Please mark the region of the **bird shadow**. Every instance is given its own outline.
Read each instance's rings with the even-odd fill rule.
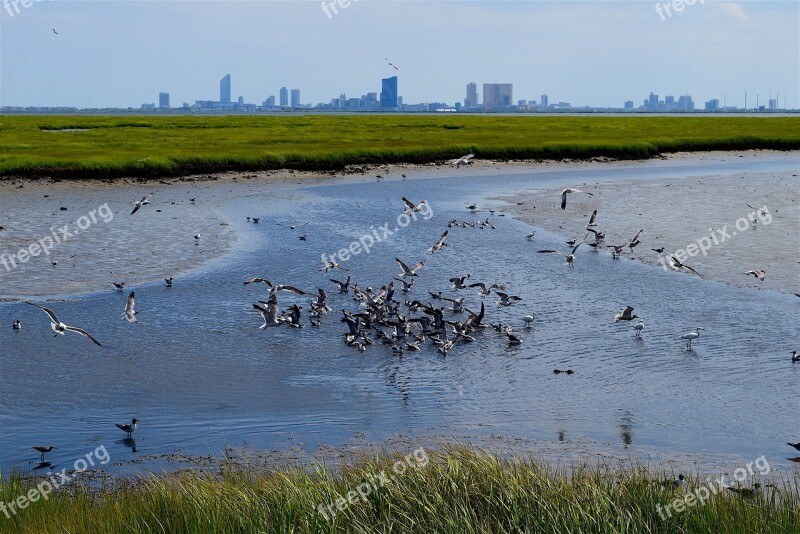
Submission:
[[[53,466],[52,462],[45,461],[44,462],[40,462],[38,465],[33,468],[33,470],[38,470],[47,469]]]
[[[133,438],[125,438],[120,440],[116,441],[117,444],[121,444],[131,449],[132,451],[133,452],[137,452],[136,444],[136,440]]]

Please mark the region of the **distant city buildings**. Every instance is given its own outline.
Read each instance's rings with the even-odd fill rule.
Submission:
[[[164,109],[169,109],[170,107],[170,97],[169,93],[164,92],[160,92],[162,93],[159,93],[159,108]]]
[[[220,102],[224,104],[231,102],[231,78],[230,74],[226,74],[220,81]]]
[[[393,76],[393,77],[382,79],[382,83],[380,97],[380,109],[393,109],[398,108],[398,80],[397,76]]]
[[[280,104],[281,107],[288,107],[289,103],[288,96],[288,91],[286,87],[281,87],[279,92]]]
[[[291,107],[294,108],[299,108],[300,106],[300,90],[298,89],[292,89],[291,92]]]
[[[540,107],[543,108],[547,108],[549,105],[549,99],[547,94],[542,94],[540,97]]]
[[[705,107],[703,108],[707,111],[718,111],[720,107],[719,104],[720,104],[718,99],[712,99],[710,100],[705,102]]]
[[[676,102],[675,96],[665,96],[664,100],[660,100],[658,95],[651,92],[648,98],[644,100],[641,111],[658,112],[687,112],[694,111],[695,105],[690,95],[681,95]]]
[[[501,109],[511,107],[513,102],[513,84],[509,83],[495,83],[489,84],[485,83],[483,86],[483,95],[484,109]]]
[[[464,101],[464,106],[467,110],[476,108],[479,106],[479,102],[477,90],[477,84],[474,82],[470,82],[472,83],[467,84],[466,91],[466,97]]]

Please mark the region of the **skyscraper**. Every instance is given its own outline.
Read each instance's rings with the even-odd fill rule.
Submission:
[[[300,90],[298,89],[292,89],[291,92],[291,107],[294,108],[300,107]]]
[[[543,108],[547,108],[549,105],[549,98],[547,94],[542,94],[540,97],[540,106]]]
[[[466,97],[464,103],[464,107],[468,109],[474,108],[478,107],[479,104],[477,92],[477,86],[475,82],[470,82],[472,83],[467,84],[466,91]]]
[[[162,93],[159,93],[159,108],[166,109],[170,108],[170,104],[169,101],[170,97],[169,93],[164,92],[160,92]]]
[[[513,98],[513,85],[509,83],[504,83],[502,84],[483,84],[483,91],[484,107],[488,109],[493,109],[506,108],[512,106]]]
[[[279,98],[280,106],[283,107],[287,107],[288,105],[288,91],[286,87],[281,87],[279,94]]]
[[[398,80],[397,76],[394,76],[386,79],[382,79],[382,89],[380,95],[380,107],[385,109],[398,108]]]
[[[231,103],[231,78],[230,74],[226,74],[220,81],[220,103]]]

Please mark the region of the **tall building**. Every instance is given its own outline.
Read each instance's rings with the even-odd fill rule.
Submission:
[[[266,107],[275,107],[275,96],[271,95],[263,102],[263,106]]]
[[[170,108],[170,104],[169,100],[170,94],[165,92],[160,92],[162,93],[159,93],[159,108],[163,109],[167,109]]]
[[[291,106],[292,108],[296,108],[300,107],[300,90],[298,89],[292,89],[291,92]]]
[[[477,87],[476,83],[472,82],[467,84],[466,91],[466,97],[464,103],[464,107],[467,109],[476,108],[479,104],[477,91]]]
[[[287,107],[289,103],[288,96],[288,91],[286,87],[281,87],[279,94],[279,99],[281,108],[282,107]]]
[[[509,83],[505,83],[501,84],[483,84],[483,93],[484,107],[487,109],[495,109],[511,107],[513,100],[513,85]]]
[[[719,100],[717,99],[713,99],[705,102],[705,110],[708,111],[718,111],[719,109]]]
[[[540,106],[543,108],[547,108],[549,105],[549,98],[547,94],[542,94],[540,97]]]
[[[382,89],[380,95],[380,107],[385,109],[398,108],[398,80],[397,76],[394,76],[386,79],[382,79]]]
[[[683,95],[679,97],[678,104],[678,108],[683,111],[694,111],[695,105],[693,101],[691,96],[687,95]]]
[[[220,81],[220,103],[231,103],[231,78],[230,74],[226,74]]]
[[[627,100],[629,101],[625,101],[624,105],[624,109],[627,111],[632,111],[634,108],[634,102],[631,100]]]

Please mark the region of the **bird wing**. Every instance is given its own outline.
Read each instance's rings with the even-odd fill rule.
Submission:
[[[564,189],[562,192],[561,197],[561,209],[564,210],[566,209],[567,194],[569,191],[568,189]]]
[[[471,288],[475,287],[479,287],[483,292],[486,292],[486,287],[484,283],[475,283],[467,286],[467,287]]]
[[[309,294],[293,286],[287,285],[281,285],[276,288],[280,290],[291,292],[300,295],[304,295]]]
[[[640,229],[631,241],[632,242],[634,242],[638,240],[639,236],[643,231],[643,229]]]
[[[131,214],[132,215],[140,209],[141,205],[140,203],[136,203],[135,206],[132,211]]]
[[[416,271],[422,269],[420,268],[424,267],[424,261],[420,261],[412,267],[411,272],[415,273]]]
[[[43,306],[30,302],[26,301],[26,303],[34,306],[42,310],[50,317],[51,321],[55,323],[56,324],[60,324],[59,320],[53,311]]]
[[[102,346],[100,342],[99,342],[86,331],[83,329],[76,327],[65,325],[66,330],[75,332],[80,334],[85,337],[86,337],[99,346]]]
[[[404,204],[407,209],[413,210],[415,209],[415,205],[405,197],[402,197],[402,200]]]
[[[406,264],[399,259],[400,258],[395,258],[395,260],[404,272],[405,273],[410,273],[411,271]]]
[[[133,311],[135,304],[134,292],[132,291],[129,295],[127,299],[125,310],[126,315],[129,312],[133,313]]]
[[[594,210],[590,218],[590,220],[587,226],[589,226],[593,225],[597,214],[597,210]]]
[[[634,308],[630,306],[626,306],[622,312],[622,316],[625,317],[631,317],[632,313]]]
[[[552,253],[559,254],[563,256],[567,257],[568,255],[560,251],[556,250],[539,250],[538,253]]]
[[[681,266],[686,269],[699,276],[699,274],[697,271],[690,267],[684,264],[684,265]]]

